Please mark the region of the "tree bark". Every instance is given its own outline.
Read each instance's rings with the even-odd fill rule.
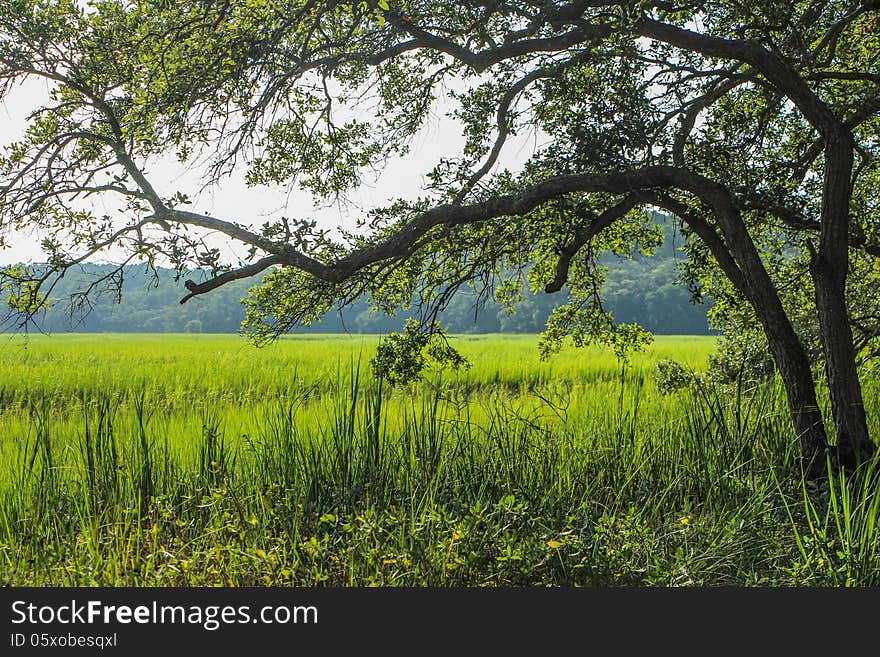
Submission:
[[[816,301],[821,335],[825,358],[825,366],[836,433],[836,448],[839,465],[852,469],[870,457],[876,449],[869,435],[861,388],[855,361],[852,332],[849,324],[845,298],[845,283],[827,263],[817,258],[812,267],[816,293]]]
[[[823,421],[816,397],[815,386],[809,359],[790,321],[738,208],[727,190],[717,183],[704,188],[705,197],[712,204],[718,224],[730,253],[738,265],[741,291],[753,307],[767,337],[771,353],[784,384],[794,427],[801,445],[801,456],[808,470],[814,475],[823,462],[828,443]]]
[[[718,185],[708,197],[715,211],[716,220],[724,235],[724,241],[706,221],[690,212],[687,206],[668,197],[652,195],[651,199],[655,204],[680,216],[705,243],[728,278],[752,306],[768,340],[771,354],[782,379],[794,428],[800,442],[800,457],[811,477],[822,473],[828,442],[823,420],[817,401],[814,381],[808,356],[787,315],[739,212],[726,192]]]
[[[845,293],[848,268],[848,255],[849,212],[852,192],[853,141],[850,133],[844,129],[826,140],[825,155],[826,166],[824,184],[820,244],[819,252],[811,255],[811,271],[815,288],[816,304],[836,434],[837,457],[840,465],[851,468],[870,457],[876,449],[869,435],[860,382],[858,377],[852,333],[849,323]]]
[[[824,472],[824,456],[828,447],[828,442],[823,420],[818,404],[810,362],[801,342],[784,312],[780,315],[772,303],[770,308],[754,305],[756,312],[767,337],[771,353],[784,385],[794,428],[799,439],[801,449],[800,456],[805,465],[805,470],[812,476]]]
[[[800,455],[806,470],[812,475],[820,474],[824,468],[824,456],[828,447],[828,442],[823,420],[817,400],[815,384],[809,359],[803,346],[788,317],[753,243],[746,233],[744,241],[739,241],[730,248],[741,262],[746,285],[746,297],[753,307],[768,340],[769,348],[784,385],[794,428],[799,440],[801,449]]]

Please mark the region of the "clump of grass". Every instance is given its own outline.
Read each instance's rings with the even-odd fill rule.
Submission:
[[[794,492],[800,499],[792,499],[780,489],[780,496],[783,501],[797,547],[796,557],[791,567],[792,574],[800,583],[828,586],[877,586],[880,582],[880,474],[876,459],[865,463],[851,474],[833,468],[829,459],[827,463],[827,481],[819,483],[804,477]]]

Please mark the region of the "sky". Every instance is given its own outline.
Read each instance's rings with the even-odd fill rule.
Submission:
[[[310,195],[299,190],[292,191],[281,187],[249,187],[243,183],[243,173],[239,171],[219,185],[199,194],[198,171],[187,171],[171,157],[147,163],[150,178],[159,193],[167,197],[179,190],[190,195],[194,202],[187,209],[255,227],[280,216],[315,219],[325,228],[354,228],[361,209],[384,205],[392,198],[415,198],[425,186],[425,174],[430,171],[442,156],[454,156],[460,153],[464,140],[457,125],[445,116],[445,109],[440,105],[430,121],[414,139],[409,155],[389,162],[377,180],[367,179],[363,185],[349,195],[351,205],[315,208]],[[40,81],[29,81],[14,90],[2,102],[0,109],[0,149],[20,138],[25,130],[27,114],[45,101],[48,91],[46,84]],[[11,247],[0,251],[0,265],[24,262],[37,262],[43,259],[38,236],[14,234],[10,240]],[[525,135],[511,141],[505,148],[497,166],[513,166],[527,159],[535,147],[534,138]],[[113,195],[105,195],[101,198],[92,197],[90,208],[100,215],[117,213]],[[210,242],[231,257],[243,256],[245,249],[221,236],[215,236]],[[121,259],[119,253],[107,252],[92,261],[115,261]]]

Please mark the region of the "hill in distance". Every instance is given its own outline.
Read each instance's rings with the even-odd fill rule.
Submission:
[[[256,278],[233,282],[181,305],[178,301],[187,294],[182,281],[175,281],[173,269],[158,269],[158,286],[151,273],[142,266],[132,265],[124,268],[125,279],[121,304],[112,296],[98,297],[91,312],[71,319],[66,299],[85,282],[107,273],[113,265],[85,264],[79,271],[67,273],[53,292],[53,308],[39,320],[40,328],[49,333],[81,332],[196,333],[236,333],[244,316],[244,308],[240,302],[249,288],[260,281]],[[706,316],[707,306],[694,304],[684,286],[676,283],[677,263],[683,256],[676,247],[676,238],[670,225],[665,224],[666,241],[651,258],[639,255],[632,258],[606,257],[601,263],[609,268],[603,299],[605,306],[618,322],[637,323],[655,334],[682,334],[701,335],[710,333]],[[458,292],[440,318],[441,323],[454,333],[536,333],[542,331],[550,311],[565,300],[565,290],[553,295],[526,292],[514,315],[509,315],[505,309],[490,299],[474,318],[473,295],[466,291]],[[407,314],[392,317],[373,313],[364,302],[360,301],[338,312],[331,312],[320,323],[296,332],[345,333],[386,333],[401,329]],[[199,272],[194,272],[188,276],[199,281]]]

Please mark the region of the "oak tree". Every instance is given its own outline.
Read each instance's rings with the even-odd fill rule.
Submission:
[[[0,221],[5,229],[36,229],[45,237],[46,263],[3,272],[11,308],[28,318],[45,301],[59,275],[113,245],[134,261],[209,269],[210,278],[187,281],[187,300],[235,280],[265,274],[249,296],[246,326],[258,340],[269,339],[362,296],[387,313],[414,304],[420,321],[386,344],[379,357],[389,375],[413,375],[425,350],[437,358],[457,358],[433,319],[457,288],[466,285],[514,304],[523,285],[551,293],[567,288],[570,296],[549,318],[543,345],[549,351],[569,336],[576,344],[599,339],[623,350],[646,340],[639,327],[616,324],[602,306],[599,253],[651,252],[661,236],[648,211],[661,210],[680,220],[689,258],[684,273],[695,295],[715,294],[722,309],[745,305],[764,335],[785,389],[803,455],[810,462],[830,448],[843,465],[853,465],[876,452],[866,422],[853,329],[863,311],[847,306],[847,277],[854,259],[875,273],[880,255],[878,132],[880,121],[880,2],[865,0],[773,2],[646,0],[485,0],[481,2],[284,0],[7,0],[0,9],[0,78],[4,94],[29,77],[51,84],[51,102],[34,110],[26,134],[3,154]],[[305,215],[256,226],[252,216],[213,216],[190,204],[192,190],[161,187],[150,173],[162,156],[203,163],[203,184],[221,184],[231,172],[243,169],[251,185],[294,185],[322,201],[345,195],[393,157],[405,155],[441,100],[465,137],[462,151],[435,163],[420,194],[365,210],[357,231],[329,231]],[[807,345],[796,327],[782,277],[790,258],[798,259],[800,287],[808,292],[831,402],[833,438],[826,433]],[[502,167],[511,138],[531,131],[538,145],[521,167]],[[207,230],[248,246],[248,258],[233,262],[203,241]],[[126,204],[125,221],[100,215],[89,199],[116,196]],[[102,284],[119,285],[119,270],[83,292],[84,300]]]

